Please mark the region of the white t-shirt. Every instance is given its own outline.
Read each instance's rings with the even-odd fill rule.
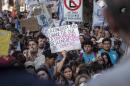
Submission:
[[[37,69],[41,67],[41,64],[42,66],[45,62],[45,56],[43,55],[39,55],[36,59],[35,57],[34,66],[35,64],[35,69]]]

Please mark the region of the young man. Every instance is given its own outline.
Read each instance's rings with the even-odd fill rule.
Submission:
[[[35,67],[36,69],[40,67],[41,65],[45,63],[45,56],[41,54],[42,55],[38,55],[38,45],[36,41],[32,39],[33,40],[29,40],[28,45],[27,56],[26,54],[27,58],[26,56],[26,61],[30,61],[34,62]]]
[[[107,38],[105,38],[105,40],[104,38],[102,42],[103,44],[103,50],[102,48],[99,52],[99,56],[100,55],[105,52],[109,54],[112,64],[116,64],[119,58],[117,52],[111,49],[111,39]]]
[[[85,41],[83,45],[83,53],[80,54],[82,60],[86,63],[90,63],[95,61],[96,59],[96,54],[97,53],[93,52],[93,42],[89,41]]]
[[[44,54],[46,51],[50,50],[50,47],[48,41],[47,43],[47,39],[45,35],[40,34],[40,36],[39,34],[37,38],[38,46],[38,55]]]
[[[129,25],[130,19],[130,0],[105,0],[107,5],[107,6],[104,11],[105,11],[105,15],[111,28],[114,32],[118,32],[119,31],[122,37],[127,43],[129,46],[130,44],[130,39],[129,41],[130,33],[129,35],[130,31],[130,23]],[[103,74],[102,76],[97,78],[97,79],[91,81],[86,85],[89,86],[130,86],[130,80],[129,82],[130,76],[130,65],[129,67],[130,63],[130,59],[129,56],[130,58],[129,54],[128,56],[125,56],[121,59],[124,59],[121,63],[117,65],[112,69]]]

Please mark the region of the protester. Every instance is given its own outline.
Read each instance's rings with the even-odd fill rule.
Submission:
[[[111,39],[107,38],[105,38],[105,40],[104,38],[102,42],[103,44],[103,49],[100,50],[99,53],[101,56],[101,53],[106,52],[109,54],[112,64],[116,64],[119,58],[119,56],[116,51],[112,50],[111,47]]]
[[[41,79],[46,80],[51,80],[51,78],[49,74],[47,69],[44,67],[42,67],[36,70],[36,72],[37,76]]]
[[[80,34],[80,40],[82,48],[83,48],[83,44],[85,40],[84,34]]]
[[[103,61],[103,65],[105,70],[106,69],[111,68],[113,65],[110,58],[109,54],[104,52],[104,53],[101,54],[101,58]]]
[[[28,41],[28,49],[26,57],[27,55],[26,60],[26,61],[30,61],[34,62],[35,66],[35,68],[38,68],[45,63],[45,56],[43,55],[38,55],[38,45],[36,41],[32,39]]]
[[[73,73],[71,67],[69,65],[65,65],[62,69],[63,73],[63,75],[67,81],[68,82],[68,86],[74,86],[75,85],[74,80]]]
[[[49,44],[47,41],[47,39],[45,35],[40,34],[40,35],[37,36],[38,46],[38,54],[41,55],[39,54],[44,54],[45,51],[50,50],[49,47],[50,49]]]
[[[96,59],[96,54],[97,53],[93,52],[93,43],[90,41],[88,41],[84,42],[84,44],[83,53],[82,51],[80,57],[81,55],[80,59],[81,58],[82,61],[83,59],[83,62],[87,63],[91,63],[95,61]]]
[[[2,66],[2,70],[0,74],[4,80],[7,80],[7,82],[11,80],[12,81],[10,85],[17,86],[15,85],[14,84],[15,80],[19,82],[18,80],[21,80],[20,85],[23,85],[24,82],[30,84],[26,84],[29,85],[40,86],[44,84],[44,85],[48,84],[48,81],[51,82],[55,83],[59,86],[98,86],[98,84],[101,86],[107,86],[101,84],[96,81],[90,81],[89,83],[89,80],[96,80],[100,77],[105,77],[105,80],[107,81],[107,85],[111,85],[108,83],[114,79],[110,78],[118,74],[118,72],[117,72],[113,74],[109,74],[113,76],[105,75],[107,76],[104,75],[104,71],[111,69],[117,65],[117,64],[124,54],[127,46],[124,40],[128,40],[129,34],[128,37],[125,33],[126,38],[122,39],[120,35],[121,35],[128,31],[123,30],[119,31],[118,30],[118,29],[123,28],[127,28],[127,24],[124,23],[127,22],[122,19],[123,20],[118,19],[115,14],[116,13],[117,15],[122,16],[125,14],[118,15],[121,14],[119,13],[114,12],[109,4],[110,3],[114,4],[113,7],[115,7],[114,9],[121,10],[117,8],[118,4],[111,3],[116,1],[112,0],[112,2],[108,2],[111,0],[106,1],[108,5],[110,13],[112,9],[112,14],[115,15],[114,21],[110,16],[110,21],[108,16],[108,23],[117,31],[111,31],[110,27],[108,25],[106,26],[96,25],[98,26],[91,26],[91,23],[87,23],[85,26],[83,22],[82,23],[76,22],[79,27],[79,38],[76,36],[76,37],[71,40],[78,38],[77,41],[79,39],[79,43],[81,44],[81,49],[76,49],[72,50],[70,46],[70,50],[62,50],[55,53],[52,52],[52,46],[51,48],[52,40],[53,39],[49,39],[48,32],[44,32],[44,30],[48,30],[48,28],[51,28],[56,26],[59,27],[63,22],[67,22],[65,24],[72,24],[72,22],[68,22],[64,21],[64,19],[60,20],[58,19],[61,19],[63,15],[58,16],[60,15],[59,11],[61,11],[60,2],[63,0],[56,0],[57,4],[58,7],[56,8],[58,12],[53,12],[51,17],[49,14],[44,16],[50,18],[45,20],[45,21],[49,22],[46,26],[42,25],[37,26],[41,29],[34,31],[31,30],[33,29],[27,28],[22,26],[22,20],[24,20],[29,17],[31,13],[35,18],[36,16],[33,12],[30,7],[30,11],[29,15],[28,12],[24,14],[25,13],[20,13],[20,15],[14,14],[16,15],[11,15],[11,12],[1,12],[0,19],[0,28],[7,31],[11,31],[12,32],[12,36],[10,40],[11,40],[9,44],[9,55],[7,56],[1,56],[0,54],[0,71]],[[52,4],[51,1],[46,1],[47,7],[48,8],[53,6],[53,2]],[[121,12],[122,12],[126,11],[126,15],[127,13],[127,8],[122,8]],[[6,86],[5,84],[9,84],[7,83],[1,82],[3,80],[0,80],[0,81],[1,85]],[[121,70],[119,67],[119,73],[123,71],[128,70],[124,68],[123,69],[125,70]],[[50,83],[49,86],[54,86],[56,85]],[[9,68],[9,76],[7,76],[8,74],[8,66]],[[108,77],[112,80],[106,80],[107,78]],[[58,37],[60,34],[54,34]],[[37,5],[36,7],[32,7],[37,10]],[[117,26],[116,27],[115,20],[117,22]],[[3,69],[3,65],[7,66]],[[13,81],[11,77],[15,77]],[[52,23],[52,20],[55,20],[54,23]],[[115,86],[121,86],[119,85],[112,85]],[[121,34],[119,32],[125,32]],[[119,80],[120,79],[123,81],[120,76]],[[57,40],[58,39],[54,39],[53,41]],[[118,0],[120,1],[118,2],[122,1],[124,0]],[[38,28],[33,28],[34,30]],[[76,47],[80,45],[75,45]],[[122,77],[125,79],[124,75]],[[63,31],[65,33],[69,34],[68,33]],[[45,79],[47,82],[44,82]],[[39,0],[37,1],[41,1],[43,0]],[[122,5],[122,7],[126,7],[124,6]],[[72,33],[72,35],[70,37],[74,35]],[[69,40],[65,41],[69,42]],[[118,77],[121,75],[120,73]],[[104,80],[104,78],[100,80]],[[103,82],[101,81],[99,80],[99,82]],[[126,86],[124,85],[120,84],[123,86]],[[23,77],[20,79],[18,78]],[[60,29],[57,30],[60,31]],[[47,10],[49,9],[44,9]],[[122,20],[124,21],[123,23]],[[87,21],[90,22],[92,21]],[[56,31],[51,31],[54,32]],[[69,31],[72,32],[74,31]],[[63,38],[65,37],[60,37]],[[31,77],[33,78],[28,78]]]

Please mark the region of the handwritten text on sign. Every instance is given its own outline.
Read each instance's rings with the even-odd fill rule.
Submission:
[[[74,50],[82,48],[81,47],[80,40],[79,39],[79,35],[78,26],[76,25],[64,25],[66,26],[62,26],[48,29],[48,35],[50,42],[51,51],[52,53],[61,52],[63,50],[68,50],[66,51],[70,50]]]

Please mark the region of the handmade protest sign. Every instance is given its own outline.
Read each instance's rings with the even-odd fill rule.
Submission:
[[[0,56],[3,55],[4,56],[8,55],[9,50],[9,46],[11,37],[11,32],[9,31],[4,30],[0,30]]]
[[[38,31],[39,30],[39,26],[36,18],[32,17],[24,20],[21,20],[21,24],[23,28],[24,27],[29,30],[32,31]]]
[[[68,51],[71,50],[81,49],[81,43],[80,45],[79,35],[78,26],[75,24],[71,25],[67,25],[58,27],[50,28],[48,30],[48,35],[50,43],[51,51],[53,53],[60,52],[64,50]]]

